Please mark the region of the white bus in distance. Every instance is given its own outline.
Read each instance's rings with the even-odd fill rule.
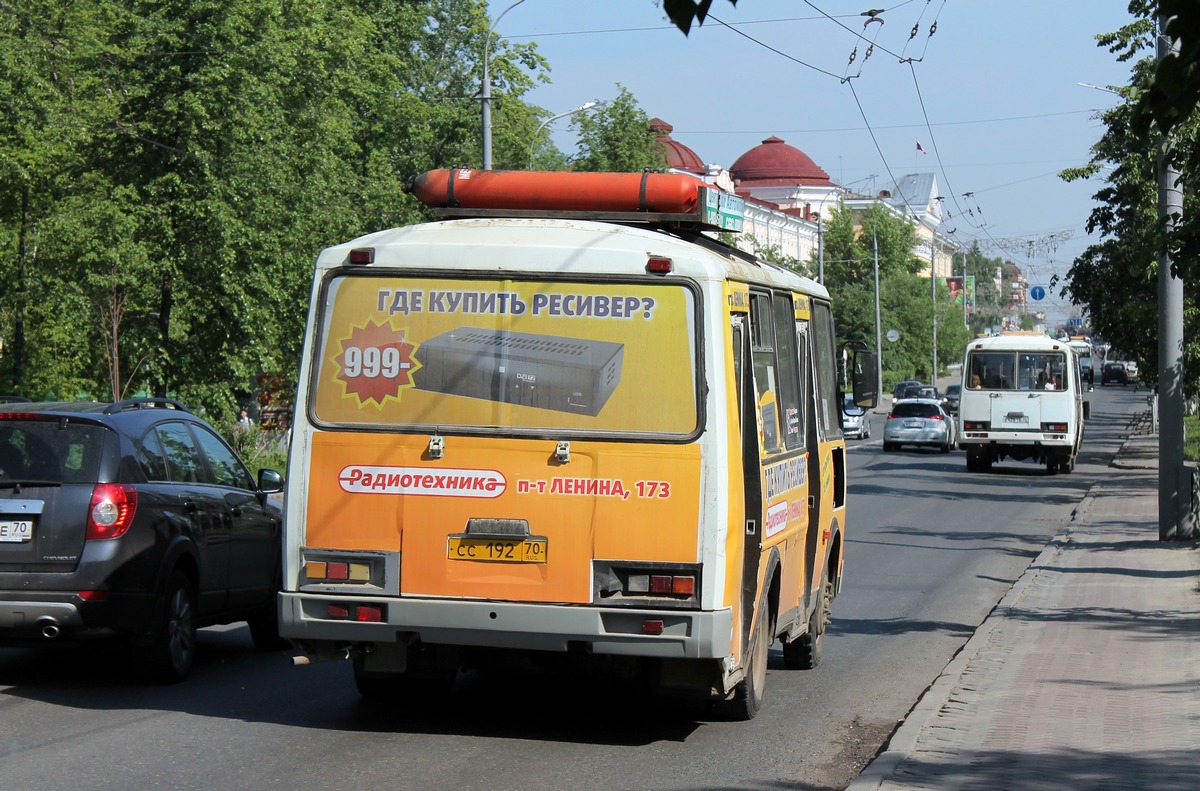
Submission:
[[[1090,340],[1080,339],[1071,339],[1068,344],[1076,351],[1078,356],[1082,380],[1086,383],[1087,391],[1092,391],[1094,387],[1094,348]]]
[[[1010,459],[1045,464],[1048,473],[1070,473],[1074,468],[1090,406],[1082,399],[1083,380],[1076,351],[1070,344],[1034,332],[1010,332],[971,341],[966,348],[959,413],[959,446],[966,452],[968,472],[989,472],[994,462]]]

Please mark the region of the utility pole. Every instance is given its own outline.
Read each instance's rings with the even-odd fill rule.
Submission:
[[[936,285],[937,281],[936,274],[936,237],[931,235],[930,243],[931,287],[932,322],[932,368],[930,384],[936,386],[938,371],[937,342],[937,316]]]
[[[482,112],[482,170],[492,170],[491,80],[490,75],[490,44],[495,27],[503,16],[514,7],[525,0],[517,0],[502,11],[490,25],[485,38],[485,44],[482,68],[483,75],[480,95]]]
[[[1159,337],[1159,397],[1161,422],[1159,429],[1159,538],[1164,541],[1193,539],[1196,531],[1190,510],[1192,485],[1191,472],[1184,464],[1183,331],[1183,283],[1171,271],[1171,259],[1165,243],[1158,259]],[[1167,135],[1162,135],[1158,154],[1158,213],[1165,240],[1170,238],[1182,213],[1183,199],[1179,173],[1171,162],[1173,151]],[[1159,63],[1171,53],[1179,55],[1179,40],[1168,40],[1166,34],[1167,17],[1159,15],[1157,55]]]

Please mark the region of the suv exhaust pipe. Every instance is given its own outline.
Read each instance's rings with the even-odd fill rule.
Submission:
[[[49,618],[45,618],[38,622],[41,627],[41,633],[43,637],[49,640],[57,639],[61,632],[61,628],[56,620]]]

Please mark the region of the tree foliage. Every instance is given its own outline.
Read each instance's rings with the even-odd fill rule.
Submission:
[[[1160,134],[1169,134],[1175,128],[1188,122],[1200,101],[1200,10],[1194,0],[1132,0],[1129,5],[1129,12],[1139,18],[1138,27],[1144,30],[1156,30],[1153,16],[1160,16],[1167,21],[1164,32],[1168,40],[1176,42],[1177,46],[1158,62],[1151,77],[1130,93],[1135,103],[1132,122],[1138,134],[1144,136],[1152,124],[1156,125]]]
[[[1195,165],[1200,164],[1200,149],[1195,142],[1200,123],[1193,110],[1187,118],[1172,122],[1169,144],[1178,162],[1185,163],[1181,173],[1184,207],[1172,235],[1167,235],[1158,217],[1157,159],[1160,141],[1137,122],[1145,107],[1137,100],[1117,105],[1099,115],[1106,131],[1092,149],[1088,165],[1063,171],[1062,178],[1071,181],[1103,174],[1103,186],[1093,195],[1097,203],[1087,222],[1088,233],[1099,233],[1101,241],[1088,247],[1073,263],[1063,282],[1063,294],[1078,304],[1086,305],[1095,334],[1112,343],[1114,351],[1139,362],[1140,378],[1154,385],[1158,375],[1158,262],[1164,250],[1170,253],[1178,276],[1192,283],[1200,273],[1200,228]],[[1151,19],[1140,19],[1116,32],[1099,38],[1101,44],[1131,64],[1131,85],[1120,90],[1128,96],[1142,96],[1159,76],[1152,55],[1155,29]],[[1197,390],[1196,364],[1200,359],[1200,345],[1194,340],[1184,340],[1185,391],[1193,395]],[[1200,319],[1194,294],[1185,291],[1184,338],[1199,338]],[[1131,8],[1149,12],[1148,4],[1134,3]]]
[[[825,284],[831,293],[838,336],[845,343],[859,343],[875,348],[875,258],[878,250],[880,336],[895,328],[899,334],[897,342],[883,341],[882,362],[885,389],[902,379],[916,377],[928,381],[942,371],[932,372],[935,305],[937,321],[937,353],[939,370],[960,359],[968,337],[960,309],[951,302],[949,289],[944,281],[931,283],[928,275],[919,274],[926,265],[913,252],[918,240],[913,222],[896,216],[879,204],[856,216],[842,204],[832,210],[823,234]],[[810,271],[817,271],[816,256],[809,264]]]
[[[481,128],[477,95],[489,16],[483,0],[314,0],[301,4],[256,0],[106,0],[90,3],[26,0],[0,14],[0,281],[0,392],[39,398],[118,398],[139,391],[167,394],[232,415],[235,400],[247,397],[255,373],[297,371],[314,254],[321,248],[374,230],[423,219],[426,213],[403,189],[410,177],[433,167],[471,165],[479,161]],[[534,46],[492,38],[489,61],[495,90],[494,149],[498,167],[524,167],[541,111],[520,99],[547,71]]]
[[[650,118],[641,108],[636,99],[625,87],[618,85],[617,97],[599,102],[594,110],[576,115],[572,121],[572,127],[579,133],[579,151],[572,164],[575,170],[606,172],[638,172],[646,169],[661,171],[666,168],[665,152],[658,140],[658,132],[650,128]]]

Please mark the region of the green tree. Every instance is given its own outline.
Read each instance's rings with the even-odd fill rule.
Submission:
[[[927,380],[932,376],[934,291],[937,295],[939,369],[960,358],[968,336],[959,310],[950,300],[950,292],[944,281],[931,285],[928,275],[919,274],[927,264],[913,254],[918,240],[913,222],[877,204],[857,216],[842,204],[832,209],[824,234],[825,283],[831,293],[838,336],[844,342],[862,342],[873,349],[875,337],[875,256],[878,248],[881,335],[894,328],[900,334],[897,342],[884,341],[882,365],[885,387],[915,375]],[[815,254],[809,268],[816,268]]]
[[[1062,283],[1062,294],[1087,309],[1095,333],[1138,362],[1142,379],[1152,384],[1157,382],[1158,364],[1158,260],[1165,238],[1157,216],[1156,146],[1141,133],[1135,120],[1142,107],[1127,101],[1100,114],[1106,132],[1092,148],[1088,165],[1064,171],[1061,175],[1067,182],[1103,174],[1103,186],[1093,195],[1097,203],[1087,222],[1088,233],[1099,233],[1101,239],[1076,258]],[[1200,271],[1194,256],[1200,253],[1200,226],[1194,218],[1199,207],[1195,169],[1182,171],[1184,210],[1173,237],[1165,241],[1184,281],[1193,283]],[[1154,26],[1147,20],[1140,20],[1115,33],[1100,37],[1101,43],[1128,61],[1152,51]],[[1200,360],[1200,326],[1195,295],[1185,289],[1184,332],[1185,391],[1197,393],[1197,364]],[[1200,126],[1195,115],[1172,125],[1172,145],[1183,162],[1197,157],[1196,133]],[[1143,57],[1132,64],[1129,95],[1144,91],[1156,74],[1153,58]]]
[[[320,248],[375,230],[424,219],[426,212],[403,188],[411,176],[433,167],[471,165],[481,156],[478,90],[489,17],[483,0],[324,0],[282,5],[272,0],[111,0],[100,5],[31,0],[0,22],[0,275],[16,288],[0,290],[0,390],[30,395],[118,397],[144,387],[233,415],[233,400],[247,396],[252,376],[265,370],[295,377],[308,300],[312,258]],[[500,164],[523,167],[540,112],[520,99],[546,72],[534,46],[493,39],[490,57],[496,100],[494,151]]]
[[[46,312],[48,296],[42,274],[53,258],[53,250],[43,243],[43,233],[48,224],[72,222],[73,207],[62,206],[62,200],[73,192],[87,191],[89,184],[79,184],[89,141],[115,118],[114,90],[93,67],[105,54],[93,31],[106,22],[108,9],[82,4],[31,2],[0,15],[0,280],[6,284],[0,303],[0,390],[33,396],[44,395],[44,381],[72,378],[57,352],[44,359],[35,350],[42,345],[41,316]],[[74,339],[69,329],[52,340],[56,352]],[[61,313],[62,324],[69,324],[77,315],[78,304]]]
[[[625,172],[637,172],[647,169],[661,171],[666,169],[665,153],[657,139],[657,133],[650,128],[649,117],[640,107],[635,97],[623,86],[618,85],[618,94],[613,100],[599,101],[597,107],[589,112],[576,115],[571,124],[579,136],[578,152],[572,163],[574,169],[582,171]]]
[[[1003,259],[998,257],[990,258],[984,255],[976,242],[966,253],[968,275],[974,277],[975,289],[974,307],[969,316],[971,336],[982,334],[1001,324],[1007,308],[1002,301],[1003,292],[1000,285],[1002,283]]]

